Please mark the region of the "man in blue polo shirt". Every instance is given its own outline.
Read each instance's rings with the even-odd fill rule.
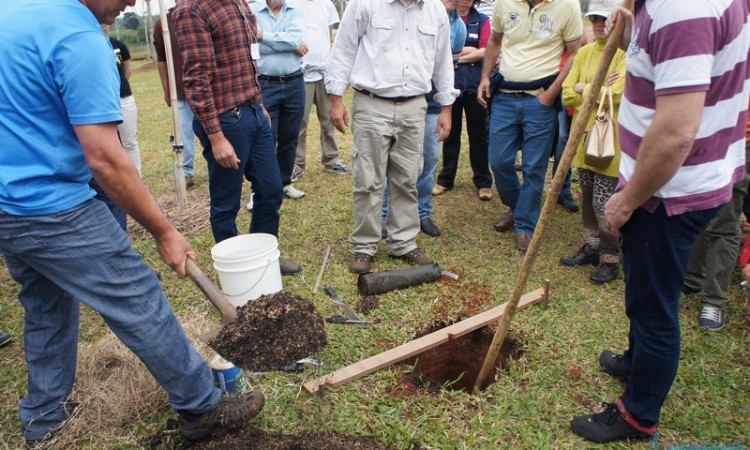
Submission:
[[[109,43],[99,23],[111,24],[119,14],[136,0],[27,0],[4,4],[0,11],[0,29],[13,39],[0,39],[0,157],[0,249],[11,276],[20,284],[19,299],[25,311],[24,340],[28,374],[28,392],[19,405],[21,428],[28,448],[37,448],[66,422],[75,406],[69,399],[75,379],[80,301],[85,303],[101,315],[110,328],[142,361],[167,392],[171,405],[178,414],[179,432],[186,438],[200,438],[231,416],[241,423],[255,416],[263,406],[263,394],[227,395],[214,385],[211,371],[189,342],[160,287],[157,277],[131,246],[126,234],[88,184],[93,177],[108,196],[155,237],[161,259],[184,278],[187,258],[196,258],[191,246],[160,211],[119,142],[116,127],[122,120],[119,101],[119,79]],[[55,17],[41,26],[38,17]]]

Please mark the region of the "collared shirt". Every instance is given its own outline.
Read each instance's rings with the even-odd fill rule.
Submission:
[[[341,96],[349,83],[356,89],[363,89],[384,97],[412,96],[429,93],[432,79],[437,91],[435,100],[443,106],[451,105],[455,99],[454,80],[448,17],[443,4],[437,0],[414,0],[408,3],[401,0],[351,0],[345,11],[332,50],[326,78],[326,89],[331,94]]]
[[[729,0],[722,2],[673,2],[669,0],[647,0],[636,3],[633,35],[627,53],[627,70],[624,96],[620,105],[618,135],[622,149],[618,190],[623,188],[634,174],[642,141],[652,124],[658,96],[695,92],[706,92],[700,125],[691,149],[677,173],[642,206],[651,213],[663,204],[669,216],[712,208],[728,202],[731,198],[734,184],[745,176],[745,126],[750,88],[750,54],[750,4],[745,0]]]
[[[259,2],[256,14],[258,29],[264,31],[260,45],[260,59],[258,63],[258,74],[270,76],[279,76],[292,74],[302,69],[302,58],[295,53],[302,42],[304,18],[302,9],[291,1],[287,0],[281,7],[278,17],[270,10],[266,1]]]
[[[256,73],[256,63],[251,57],[251,45],[256,43],[256,19],[244,0],[213,0],[209,2],[198,0],[181,0],[176,6],[173,15],[175,30],[184,59],[183,76],[186,100],[208,135],[221,130],[218,115],[246,102],[259,103],[262,99]]]
[[[492,31],[503,35],[500,71],[506,80],[513,82],[530,82],[553,75],[559,71],[560,62],[566,43],[581,39],[583,31],[579,0],[544,0],[532,8],[525,0],[496,0],[492,20]]]
[[[323,78],[331,46],[331,39],[330,28],[339,22],[339,15],[331,0],[301,0],[305,18],[305,27],[303,37],[304,42],[308,45],[309,51],[303,58],[303,65],[305,69],[305,82],[315,82]]]

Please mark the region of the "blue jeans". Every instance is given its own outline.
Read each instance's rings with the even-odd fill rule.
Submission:
[[[240,161],[238,170],[222,167],[214,160],[211,144],[205,131],[198,120],[194,120],[194,130],[204,148],[203,154],[207,162],[209,177],[210,215],[211,228],[215,241],[219,242],[238,235],[236,224],[236,218],[241,202],[243,178],[247,179],[252,183],[254,195],[254,204],[249,233],[267,233],[278,237],[279,215],[282,195],[278,164],[276,158],[271,130],[260,104],[232,109],[219,115],[222,131],[226,138],[232,145]]]
[[[494,174],[496,185],[502,202],[514,212],[515,229],[517,234],[533,234],[537,222],[540,214],[542,194],[557,117],[554,106],[545,106],[539,103],[536,97],[531,95],[499,92],[492,97],[490,129],[489,162]],[[514,167],[516,153],[520,148],[522,152],[522,163],[523,185],[519,180]]]
[[[563,153],[568,141],[569,137],[570,126],[566,110],[564,108],[559,112],[557,114],[557,143],[554,150],[553,171],[553,177],[556,173]],[[569,168],[560,192],[560,196],[572,196],[571,183],[571,169]]]
[[[281,178],[282,186],[291,185],[291,176],[295,162],[298,139],[305,108],[305,99],[306,95],[304,82],[304,78],[300,77],[294,80],[283,82],[260,80],[261,89],[264,105],[271,118],[273,137],[276,144],[276,155]]]
[[[440,144],[435,134],[439,114],[428,113],[425,117],[425,127],[423,143],[423,165],[421,173],[417,180],[417,196],[420,221],[431,216],[433,211],[432,196],[432,189],[434,185],[436,169],[438,165],[440,152]],[[385,225],[388,209],[388,186],[386,181],[384,192],[382,206],[382,216],[383,222]]]
[[[151,373],[167,392],[174,410],[195,413],[207,412],[217,406],[222,391],[214,386],[211,370],[191,345],[162,291],[156,275],[131,246],[126,234],[118,225],[104,204],[96,200],[90,200],[70,209],[51,215],[23,217],[0,213],[0,248],[12,278],[20,284],[19,299],[25,311],[24,342],[28,372],[28,393],[20,403],[19,412],[24,439],[40,439],[69,417],[64,405],[72,390],[76,368],[79,321],[79,302],[83,302],[99,313],[116,336],[142,360]]]
[[[628,411],[644,426],[652,426],[658,422],[661,409],[678,370],[680,350],[679,303],[685,274],[692,248],[698,236],[720,208],[667,216],[664,206],[660,205],[653,214],[639,207],[622,229],[623,265],[625,280],[625,303],[627,316],[630,320],[629,347],[624,354],[624,369],[629,375],[629,381],[622,398]]]
[[[177,104],[178,108],[178,114],[180,130],[180,135],[183,146],[182,155],[183,153],[183,167],[185,176],[194,176],[195,136],[193,129],[193,122],[194,116],[187,101],[185,100],[178,100]]]

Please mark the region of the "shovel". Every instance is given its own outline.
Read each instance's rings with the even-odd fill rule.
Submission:
[[[237,309],[226,299],[224,295],[211,280],[208,276],[203,273],[202,271],[192,259],[187,258],[186,263],[186,268],[188,276],[210,301],[216,309],[220,312],[223,324],[226,325],[235,321],[237,317]],[[199,339],[206,343],[218,334],[221,329],[220,327],[216,329],[208,331],[200,335]]]

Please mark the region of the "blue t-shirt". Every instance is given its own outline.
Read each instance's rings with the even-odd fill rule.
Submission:
[[[93,197],[95,193],[88,185],[91,175],[73,126],[118,122],[122,120],[119,101],[119,78],[109,42],[93,14],[77,0],[24,0],[7,2],[0,9],[0,29],[7,38],[0,39],[0,150],[0,210],[12,215],[29,216],[52,214],[71,208]]]

